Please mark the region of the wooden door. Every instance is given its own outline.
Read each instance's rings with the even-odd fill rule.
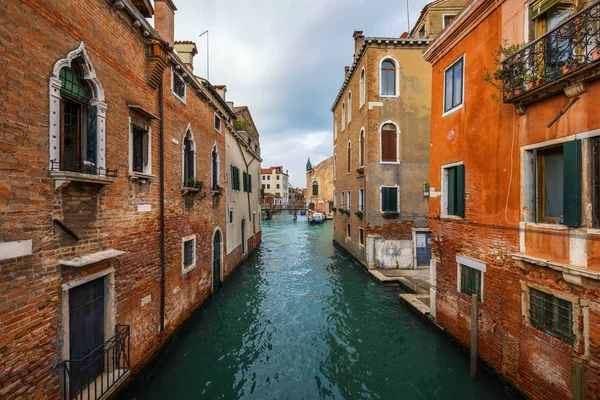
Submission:
[[[220,231],[217,231],[214,236],[213,251],[213,292],[219,288],[220,284],[220,277],[221,255],[221,235]]]
[[[420,232],[416,234],[416,250],[417,264],[418,266],[429,265],[431,257],[430,240],[430,232]]]

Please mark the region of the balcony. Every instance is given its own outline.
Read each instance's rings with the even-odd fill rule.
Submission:
[[[108,397],[130,372],[130,327],[126,325],[117,325],[115,335],[82,359],[63,361],[60,365],[62,377],[62,400],[73,399],[85,399],[96,400]]]
[[[63,188],[73,181],[77,182],[96,183],[94,184],[106,185],[115,181],[119,172],[114,169],[99,168],[92,163],[85,161],[81,163],[79,162],[58,162],[51,160],[50,163],[50,176],[55,180],[55,189],[59,190]]]
[[[556,94],[564,90],[568,97],[573,97],[586,91],[584,83],[600,77],[600,10],[600,2],[596,2],[587,8],[576,14],[554,29],[503,60],[499,71],[502,81],[503,102],[520,106],[527,105]]]

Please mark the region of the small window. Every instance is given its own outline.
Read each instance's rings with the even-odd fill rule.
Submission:
[[[280,189],[280,184],[277,184],[276,187],[278,189]]]
[[[351,121],[352,117],[352,94],[353,93],[349,92],[348,97],[348,125]]]
[[[267,184],[267,189],[270,189],[270,184]]]
[[[482,301],[482,271],[474,268],[469,267],[465,265],[460,264],[460,288],[461,292],[470,296],[474,294],[478,295],[479,301]]]
[[[183,186],[188,186],[193,187],[195,182],[195,144],[191,132],[187,131],[184,138],[184,150],[183,158],[184,156],[183,165],[184,173]]]
[[[364,167],[365,149],[365,132],[363,128],[360,133],[359,154],[359,167]]]
[[[418,33],[418,37],[421,38],[425,38],[426,34],[425,28],[424,24],[420,29]]]
[[[347,237],[350,238],[351,236],[351,227],[349,223],[347,225]]]
[[[398,192],[397,187],[381,187],[381,200],[382,212],[398,212]]]
[[[149,128],[142,124],[138,125],[133,123],[131,125],[131,153],[130,157],[131,163],[131,171],[136,173],[147,174],[151,174],[150,151]]]
[[[252,187],[251,176],[251,175],[245,172],[243,172],[243,188],[244,192],[252,192],[251,187]]]
[[[337,132],[338,134],[337,125],[337,116],[334,116],[334,140],[338,139],[337,138]]]
[[[221,121],[220,117],[216,114],[214,116],[214,129],[220,133],[221,131]]]
[[[196,249],[195,251],[196,243],[196,235],[192,235],[187,237],[182,238],[182,272],[185,273],[195,268],[196,264]]]
[[[231,180],[232,184],[231,186],[233,190],[240,190],[240,183],[239,168],[233,165],[231,165]]]
[[[262,179],[262,180],[266,180],[266,178],[263,174]]]
[[[452,65],[446,69],[445,73],[444,94],[444,112],[447,113],[463,105],[463,74],[464,58],[462,57]]]
[[[345,195],[343,191],[342,191],[340,195],[341,203],[341,208],[344,209],[345,207]]]
[[[232,223],[233,223],[233,211],[231,208],[229,211],[229,222]]]
[[[334,161],[333,170],[333,174],[334,180],[336,180],[337,170],[337,155],[334,155]]]
[[[319,192],[319,186],[317,181],[313,181],[312,186],[312,192],[313,196],[318,196]]]
[[[345,122],[346,118],[345,103],[342,103],[342,115],[341,128],[343,132],[345,129],[346,124]]]
[[[264,184],[262,184],[262,189],[265,189],[266,185]]]
[[[443,216],[455,216],[464,217],[465,213],[465,172],[464,165],[457,165],[450,167],[444,167],[443,169],[444,187],[442,203],[443,210],[442,211]]]
[[[349,189],[347,192],[347,208],[350,209],[351,207],[351,193]]]
[[[364,246],[364,230],[363,228],[359,228],[358,230],[359,236],[359,244],[362,246]]]
[[[276,178],[278,180],[280,180],[280,175],[277,175]]]
[[[270,180],[270,176],[271,175],[267,176],[267,180]]]
[[[381,131],[381,162],[398,162],[397,150],[397,127],[391,123],[387,123],[382,126]]]
[[[445,28],[447,26],[454,20],[455,16],[456,15],[444,15],[443,18],[443,28]]]
[[[183,102],[185,103],[186,93],[186,85],[183,79],[179,74],[174,71],[172,71],[172,93],[179,99]]]
[[[347,173],[350,173],[351,171],[351,142],[348,142],[347,153]]]
[[[381,66],[381,96],[396,96],[396,67],[393,61],[389,60],[385,60]]]
[[[575,337],[573,331],[573,303],[529,287],[529,302],[530,322],[533,327],[554,337],[570,345],[574,345]]]
[[[364,188],[359,188],[359,195],[358,200],[359,204],[358,205],[358,210],[364,212]]]
[[[364,67],[361,71],[360,78],[360,106],[362,106],[365,102],[365,70]]]

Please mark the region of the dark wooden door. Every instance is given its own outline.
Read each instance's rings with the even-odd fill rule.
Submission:
[[[242,254],[246,254],[247,250],[246,243],[245,224],[245,220],[242,220],[241,227],[241,240],[242,250]]]
[[[214,236],[213,251],[213,292],[219,288],[220,284],[220,277],[221,255],[221,235],[220,231],[217,231]]]
[[[431,257],[430,240],[430,233],[428,232],[416,233],[416,245],[417,265],[420,266],[425,265],[429,265]]]
[[[81,167],[81,112],[82,106],[73,101],[63,99],[61,102],[61,123],[62,127],[61,134],[61,169],[69,171],[79,171]]]
[[[103,371],[103,353],[105,310],[105,286],[104,277],[73,288],[69,292],[69,334],[70,356],[71,395],[75,395],[79,390],[85,387],[97,377]]]

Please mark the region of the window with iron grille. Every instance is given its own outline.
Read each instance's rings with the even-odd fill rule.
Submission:
[[[183,263],[184,269],[187,269],[195,265],[195,253],[194,249],[195,245],[195,239],[192,239],[184,241],[184,246]]]
[[[133,126],[132,131],[132,171],[141,173],[148,172],[148,154],[149,150],[148,148],[149,144],[148,139],[148,131],[137,126]]]
[[[550,335],[557,338],[566,343],[572,345],[574,344],[573,321],[573,303],[559,298],[547,293],[531,288],[529,288],[529,302],[530,322],[533,327]]]
[[[215,113],[214,120],[214,129],[218,131],[219,133],[221,130],[221,119]]]
[[[461,281],[460,288],[461,292],[470,296],[474,294],[478,295],[479,301],[482,301],[482,271],[460,264],[461,274]]]
[[[186,89],[186,85],[184,81],[181,77],[181,76],[174,72],[172,74],[172,92],[179,98],[183,101],[185,101]]]

